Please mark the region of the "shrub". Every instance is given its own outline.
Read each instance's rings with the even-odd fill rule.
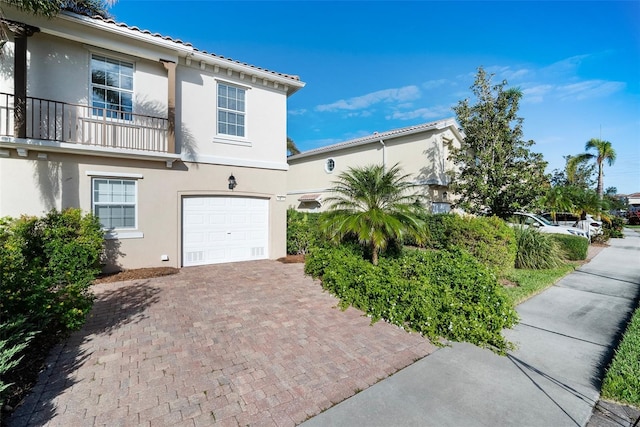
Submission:
[[[587,239],[576,236],[555,234],[551,234],[552,238],[559,244],[564,259],[573,261],[586,259],[589,245],[589,241]]]
[[[12,220],[7,218],[0,223],[0,258],[2,265],[0,276],[0,309],[9,318],[26,317],[29,323],[48,333],[57,333],[78,329],[84,322],[85,316],[92,306],[92,297],[89,291],[90,284],[100,271],[100,260],[103,244],[103,233],[97,218],[90,214],[83,216],[79,209],[70,209],[63,212],[52,211],[43,218],[27,217]]]
[[[610,221],[603,221],[603,232],[607,239],[610,238],[622,238],[624,237],[623,233],[623,229],[625,224],[623,219],[618,217],[612,217]]]
[[[309,213],[299,212],[292,208],[287,210],[287,254],[295,255],[300,254],[305,254],[309,251],[310,247],[317,243],[320,238],[320,233],[318,230],[318,223],[319,213]]]
[[[545,269],[558,267],[561,264],[562,254],[559,243],[549,234],[541,233],[532,228],[518,227],[514,227],[517,244],[517,251],[515,263],[515,268],[528,269]]]
[[[496,274],[500,276],[514,266],[516,251],[516,243],[513,231],[505,222],[496,217],[463,217],[453,214],[427,214],[422,219],[426,222],[427,232],[426,243],[420,246],[432,249],[444,249],[459,247],[466,249],[482,263]],[[408,244],[416,244],[416,241],[409,241]]]
[[[3,408],[7,395],[7,390],[13,383],[4,382],[8,376],[7,374],[13,369],[18,366],[24,357],[23,350],[28,347],[30,341],[37,332],[29,330],[25,323],[25,318],[20,318],[0,324],[0,408]]]
[[[459,249],[435,251],[407,250],[397,257],[382,257],[377,267],[365,260],[360,249],[349,244],[336,248],[315,248],[306,258],[305,273],[321,278],[323,287],[339,297],[341,308],[353,306],[367,313],[374,322],[382,318],[401,327],[416,331],[435,342],[441,337],[457,341],[465,341],[503,353],[510,345],[501,335],[502,329],[513,326],[517,319],[517,315],[508,301],[494,275],[466,251]]]

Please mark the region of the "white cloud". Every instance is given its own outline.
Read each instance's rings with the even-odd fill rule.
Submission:
[[[444,79],[439,79],[437,80],[432,80],[425,82],[421,85],[423,88],[428,90],[443,86],[443,85],[447,84],[448,80]]]
[[[512,67],[508,66],[493,66],[485,69],[486,72],[490,74],[495,74],[494,81],[498,82],[506,79],[510,85],[512,80],[516,80],[521,79],[531,74],[531,70],[524,68],[513,69]]]
[[[420,108],[415,110],[409,111],[397,111],[385,117],[387,119],[406,120],[410,120],[418,118],[428,120],[445,117],[452,116],[454,114],[451,109],[451,107],[445,106],[438,106],[431,108]]]
[[[548,94],[553,90],[554,86],[547,84],[536,84],[538,85],[528,87],[522,90],[523,94],[523,102],[538,103],[542,102],[544,100],[544,96]]]
[[[577,68],[582,64],[582,62],[591,55],[578,55],[570,57],[554,63],[542,69],[543,72],[548,73],[554,74],[565,73],[574,73]]]
[[[568,84],[563,86],[559,86],[556,91],[558,97],[563,100],[573,99],[576,100],[583,100],[592,98],[608,96],[625,88],[625,83],[621,82],[613,82],[601,80],[588,80],[583,82]]]
[[[289,109],[288,113],[293,116],[299,116],[303,115],[307,113],[307,109],[301,108],[302,109],[290,110]]]
[[[414,85],[397,88],[387,89],[370,93],[365,95],[344,100],[340,100],[330,104],[318,105],[315,110],[322,112],[334,112],[344,110],[352,111],[365,109],[375,104],[383,102],[406,102],[420,98],[420,89]]]

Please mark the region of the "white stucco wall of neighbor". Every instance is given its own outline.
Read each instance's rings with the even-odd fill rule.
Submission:
[[[325,150],[320,149],[298,158],[294,157],[288,160],[289,168],[287,195],[287,206],[302,210],[324,211],[329,206],[321,201],[330,196],[330,191],[340,174],[352,167],[360,167],[373,164],[384,165],[388,168],[398,163],[403,173],[410,175],[408,179],[421,186],[417,190],[433,203],[447,202],[449,178],[446,173],[455,167],[448,159],[450,143],[459,144],[459,133],[455,132],[449,127],[431,129],[407,135],[381,138],[382,142],[372,137],[372,141],[362,144],[339,146]],[[320,205],[310,202],[303,203],[298,199],[312,196],[319,195]],[[332,166],[334,170],[329,170],[328,163]]]

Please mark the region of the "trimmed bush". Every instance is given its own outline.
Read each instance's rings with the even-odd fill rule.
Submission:
[[[477,258],[480,262],[499,276],[503,274],[514,266],[517,248],[513,230],[503,221],[496,217],[463,217],[453,214],[427,214],[422,218],[425,222],[427,229],[427,241],[422,247],[433,249],[449,249],[455,247],[464,248]],[[409,241],[406,243],[416,245],[416,241]]]
[[[515,268],[526,269],[546,269],[558,267],[562,262],[562,252],[559,243],[549,234],[542,233],[532,228],[518,227],[514,227],[517,244],[517,253],[515,263]]]
[[[318,224],[319,213],[309,213],[299,212],[291,208],[287,210],[287,254],[294,255],[305,254],[309,252],[310,247],[316,244],[320,238],[320,234]]]
[[[555,234],[551,234],[552,238],[559,244],[564,259],[573,261],[584,260],[586,259],[589,245],[589,241],[587,239],[576,236]]]
[[[344,245],[336,248],[315,248],[306,258],[305,272],[322,280],[323,287],[339,297],[341,309],[353,306],[367,313],[374,322],[381,319],[407,329],[417,331],[436,344],[441,337],[456,341],[465,341],[503,353],[511,346],[501,335],[502,329],[513,326],[517,320],[517,315],[505,295],[494,274],[467,252],[460,249],[435,251],[407,250],[397,257],[381,257],[377,267],[364,259],[361,248],[350,245]]]
[[[92,215],[83,216],[79,209],[70,209],[63,212],[52,211],[42,218],[24,216],[18,219],[5,219],[0,226],[0,257],[2,265],[0,288],[3,297],[0,301],[0,310],[11,318],[22,316],[37,328],[52,333],[79,329],[92,305],[92,296],[89,291],[90,282],[100,273],[100,258],[103,246],[103,233],[97,219]]]

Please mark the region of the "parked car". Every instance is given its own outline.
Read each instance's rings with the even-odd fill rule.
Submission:
[[[579,215],[576,215],[572,213],[563,212],[559,212],[555,214],[557,220],[553,221],[551,213],[543,213],[541,216],[551,223],[567,227],[574,227],[589,231],[588,232],[589,236],[595,236],[603,233],[602,222],[597,220],[587,213],[586,218],[586,223],[582,223]]]
[[[528,227],[532,227],[543,233],[558,234],[572,235],[589,239],[586,231],[572,227],[567,227],[555,224],[552,223],[543,217],[530,213],[520,212],[516,212],[506,221],[512,225],[518,225]]]

